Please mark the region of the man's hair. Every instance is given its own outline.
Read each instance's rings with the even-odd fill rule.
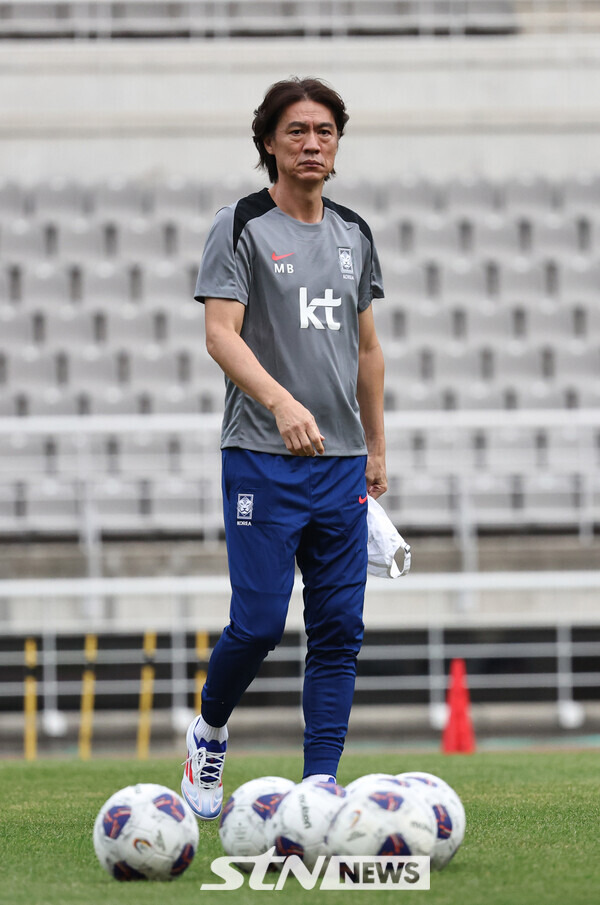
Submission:
[[[260,159],[257,168],[263,168],[267,170],[271,183],[277,182],[278,174],[275,156],[267,152],[264,144],[274,133],[281,116],[287,107],[299,101],[308,100],[321,104],[332,111],[339,139],[343,135],[345,126],[349,118],[344,102],[340,95],[320,79],[291,77],[290,79],[279,81],[270,86],[261,104],[254,112],[254,119],[252,125],[254,143],[258,151]],[[330,175],[335,175],[334,169]]]

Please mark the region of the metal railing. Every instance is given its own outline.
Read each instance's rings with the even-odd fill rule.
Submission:
[[[444,725],[448,662],[457,657],[466,659],[470,685],[473,701],[495,700],[524,703],[553,702],[558,726],[574,729],[584,723],[583,703],[600,698],[600,611],[578,612],[564,601],[585,590],[596,595],[600,589],[600,571],[574,572],[547,572],[416,575],[397,581],[369,580],[366,604],[367,635],[359,660],[356,703],[385,705],[391,692],[402,692],[402,703],[416,702],[423,707],[434,730]],[[226,577],[158,579],[0,581],[0,600],[23,602],[34,598],[43,603],[43,621],[33,626],[23,619],[5,633],[0,661],[0,711],[22,707],[26,696],[25,678],[35,679],[35,696],[41,704],[42,724],[48,735],[64,732],[64,709],[76,710],[84,692],[84,672],[94,670],[94,693],[102,708],[134,709],[146,679],[144,669],[151,662],[155,707],[171,713],[172,723],[179,730],[194,709],[211,648],[225,619],[226,605],[216,605],[216,597],[227,593]],[[251,686],[253,706],[264,706],[277,697],[280,706],[299,707],[305,651],[299,582],[295,583],[285,640],[268,658],[267,667]],[[454,599],[467,588],[476,594],[496,595],[496,604],[487,616],[477,601],[468,615],[451,606],[443,613],[428,612],[427,597],[442,591]],[[505,595],[524,591],[558,594],[561,604],[555,612],[503,612]],[[120,628],[110,613],[115,601],[136,598],[160,603],[160,615],[138,614],[135,624]],[[76,603],[75,617],[66,620],[56,605],[57,598]],[[92,615],[85,608],[90,598],[98,601],[99,609]],[[371,612],[377,596],[387,602],[378,613]],[[415,595],[422,594],[423,607],[414,607]],[[189,607],[190,598],[200,603],[192,614]],[[102,610],[107,599],[114,602],[110,610]],[[381,640],[382,627],[390,640]],[[413,602],[407,609],[402,600]],[[169,599],[173,609],[163,605]]]

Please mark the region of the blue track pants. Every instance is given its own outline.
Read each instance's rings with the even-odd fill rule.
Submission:
[[[305,725],[304,750],[304,776],[314,773],[336,774],[345,739],[354,690],[357,656],[363,636],[362,616],[367,565],[366,457],[296,457],[229,448],[223,450],[223,493],[225,525],[232,595],[229,622],[212,652],[202,698],[202,716],[212,726],[224,725],[268,653],[280,642],[284,630],[297,560],[304,582],[304,615],[307,643],[303,697]]]

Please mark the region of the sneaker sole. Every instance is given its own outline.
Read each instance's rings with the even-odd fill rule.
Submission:
[[[222,804],[217,811],[214,815],[208,816],[199,811],[193,802],[189,798],[184,788],[183,782],[182,781],[181,790],[182,796],[190,809],[197,818],[201,820],[208,821],[216,820],[220,817],[222,809]]]

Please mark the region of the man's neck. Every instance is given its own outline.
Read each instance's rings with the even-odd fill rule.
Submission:
[[[324,183],[320,182],[312,186],[299,186],[286,184],[278,181],[269,190],[271,196],[276,205],[287,215],[302,222],[309,223],[316,223],[321,221],[323,217],[322,187]]]

